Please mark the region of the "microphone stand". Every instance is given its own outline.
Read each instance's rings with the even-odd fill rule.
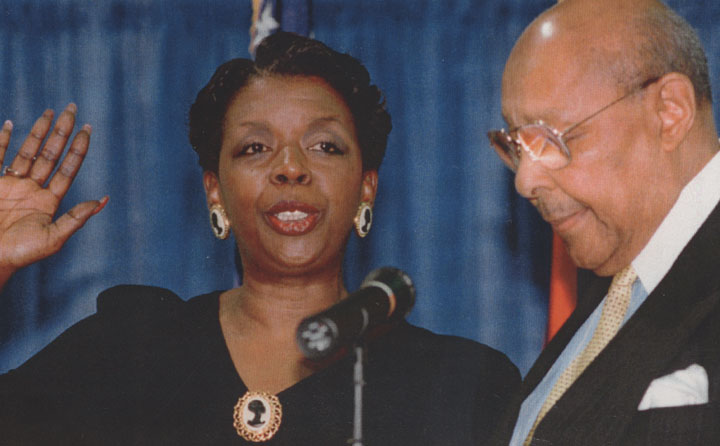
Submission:
[[[354,347],[356,358],[354,366],[353,380],[354,382],[354,408],[353,431],[353,438],[347,441],[353,446],[363,446],[362,439],[362,416],[363,404],[362,402],[363,388],[365,384],[363,377],[364,357],[364,346],[360,340]]]

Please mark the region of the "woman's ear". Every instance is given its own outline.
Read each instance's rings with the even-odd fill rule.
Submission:
[[[657,114],[660,119],[661,126],[660,134],[664,151],[672,151],[679,146],[693,125],[697,110],[697,107],[694,88],[689,78],[682,74],[673,72],[665,75],[658,80],[659,88],[657,106]]]
[[[363,178],[361,188],[361,202],[366,202],[373,206],[377,190],[378,174],[376,170],[368,170],[363,173]]]
[[[211,171],[204,171],[203,176],[203,185],[205,190],[208,207],[212,206],[214,204],[218,204],[222,205],[219,183],[216,173]]]

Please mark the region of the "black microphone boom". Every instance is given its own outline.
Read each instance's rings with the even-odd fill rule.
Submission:
[[[296,335],[297,342],[304,356],[313,360],[318,360],[328,356],[344,345],[349,345],[360,339],[372,328],[386,321],[394,321],[404,318],[411,310],[415,302],[415,291],[411,280],[403,271],[389,266],[373,270],[365,279],[358,290],[328,309],[305,319],[299,324]]]

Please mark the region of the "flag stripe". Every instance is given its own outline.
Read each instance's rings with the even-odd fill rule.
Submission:
[[[561,327],[574,309],[576,304],[577,284],[577,269],[567,252],[561,239],[555,234],[553,234],[552,253],[552,261],[550,287],[550,293],[548,309],[548,324],[546,338],[548,342]]]

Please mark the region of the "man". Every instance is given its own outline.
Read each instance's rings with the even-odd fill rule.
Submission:
[[[502,82],[502,110],[510,131],[488,133],[498,155],[515,173],[516,190],[533,204],[563,240],[575,264],[605,277],[580,292],[578,308],[544,351],[529,372],[505,425],[500,426],[497,443],[515,445],[720,444],[720,177],[719,145],[713,117],[707,62],[694,30],[682,19],[656,0],[566,0],[540,15],[523,33],[508,58]]]

